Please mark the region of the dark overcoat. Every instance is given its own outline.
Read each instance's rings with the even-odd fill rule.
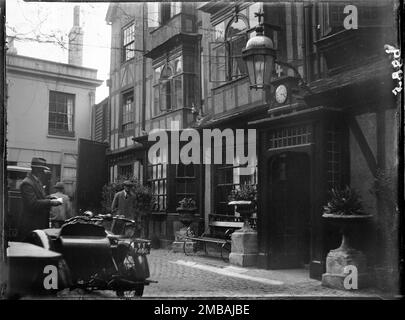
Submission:
[[[127,194],[127,198],[124,190],[117,192],[114,197],[112,204],[112,211],[116,210],[118,215],[124,215],[126,218],[130,219],[134,219],[135,217],[135,207],[136,201],[134,195],[131,193]]]
[[[22,182],[20,186],[21,195],[23,203],[23,210],[20,223],[19,232],[21,240],[28,235],[30,231],[37,229],[44,229],[49,227],[49,215],[51,204],[51,200],[47,199],[42,185],[39,180],[30,173],[28,173],[26,178]]]

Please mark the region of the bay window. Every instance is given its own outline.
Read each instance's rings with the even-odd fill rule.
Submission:
[[[186,107],[191,107],[195,99],[195,84],[196,78],[193,72],[193,56],[180,56],[173,57],[164,63],[154,67],[153,92],[153,113],[155,117],[164,112]]]

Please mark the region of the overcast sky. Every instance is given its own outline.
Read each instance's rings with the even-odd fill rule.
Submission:
[[[98,79],[105,81],[96,91],[96,104],[108,96],[108,89],[105,82],[108,78],[110,58],[110,28],[105,21],[105,17],[109,3],[27,3],[20,0],[6,0],[6,29],[7,35],[14,35],[17,37],[15,41],[15,46],[19,54],[32,57],[65,63],[68,63],[68,58],[67,41],[69,32],[73,24],[73,7],[80,4],[81,12],[80,23],[84,31],[83,62],[84,67],[94,68],[98,70]]]

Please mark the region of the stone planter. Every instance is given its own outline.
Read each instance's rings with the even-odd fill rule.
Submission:
[[[175,232],[175,240],[172,244],[172,250],[175,252],[183,252],[183,250],[185,238],[187,234],[187,230],[195,219],[195,214],[197,210],[197,208],[183,208],[179,207],[176,209],[179,215],[179,220],[183,225],[183,226],[180,230]],[[196,244],[192,241],[188,241],[186,242],[190,242],[185,245],[193,246]]]
[[[363,288],[369,285],[370,277],[367,268],[366,258],[363,252],[354,248],[352,244],[352,235],[356,230],[356,226],[369,222],[373,216],[369,215],[338,215],[324,214],[322,217],[328,222],[337,228],[339,228],[342,234],[342,240],[339,248],[330,251],[327,256],[326,261],[326,272],[322,276],[322,285],[329,287],[347,290],[344,283],[345,278],[348,276],[350,267],[355,267],[357,271],[357,288]]]
[[[231,252],[229,256],[229,263],[244,267],[256,265],[258,250],[257,230],[256,231],[250,227],[249,220],[252,214],[253,205],[251,201],[232,201],[227,204],[235,206],[235,211],[241,216],[244,221],[243,228],[239,229],[232,233],[231,237],[232,241],[231,246]]]
[[[247,230],[252,230],[249,223],[249,218],[251,218],[253,209],[253,205],[252,201],[238,200],[240,201],[232,201],[227,204],[235,206],[235,216],[237,212],[237,214],[243,219],[244,223],[242,229]]]
[[[194,220],[194,216],[197,209],[195,208],[177,208],[177,211],[179,215],[179,221],[182,222],[185,227],[189,227],[193,221]]]

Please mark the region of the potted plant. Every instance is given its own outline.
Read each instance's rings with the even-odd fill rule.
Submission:
[[[229,205],[235,205],[235,214],[239,214],[242,218],[244,220],[244,224],[243,229],[251,229],[249,222],[249,218],[250,218],[256,206],[257,200],[257,190],[255,185],[244,184],[239,187],[232,190],[228,197]]]
[[[196,203],[194,199],[185,197],[180,201],[179,202],[179,207],[177,207],[177,211],[179,215],[179,219],[183,224],[184,226],[189,227],[191,223],[193,220],[194,215],[197,209]]]
[[[339,249],[343,250],[347,250],[351,249],[349,235],[357,223],[362,223],[369,220],[372,216],[364,212],[360,197],[353,189],[348,186],[342,189],[334,188],[330,191],[331,197],[327,204],[323,208],[323,213],[322,217],[333,223],[335,225],[340,228],[342,235],[342,241]]]

